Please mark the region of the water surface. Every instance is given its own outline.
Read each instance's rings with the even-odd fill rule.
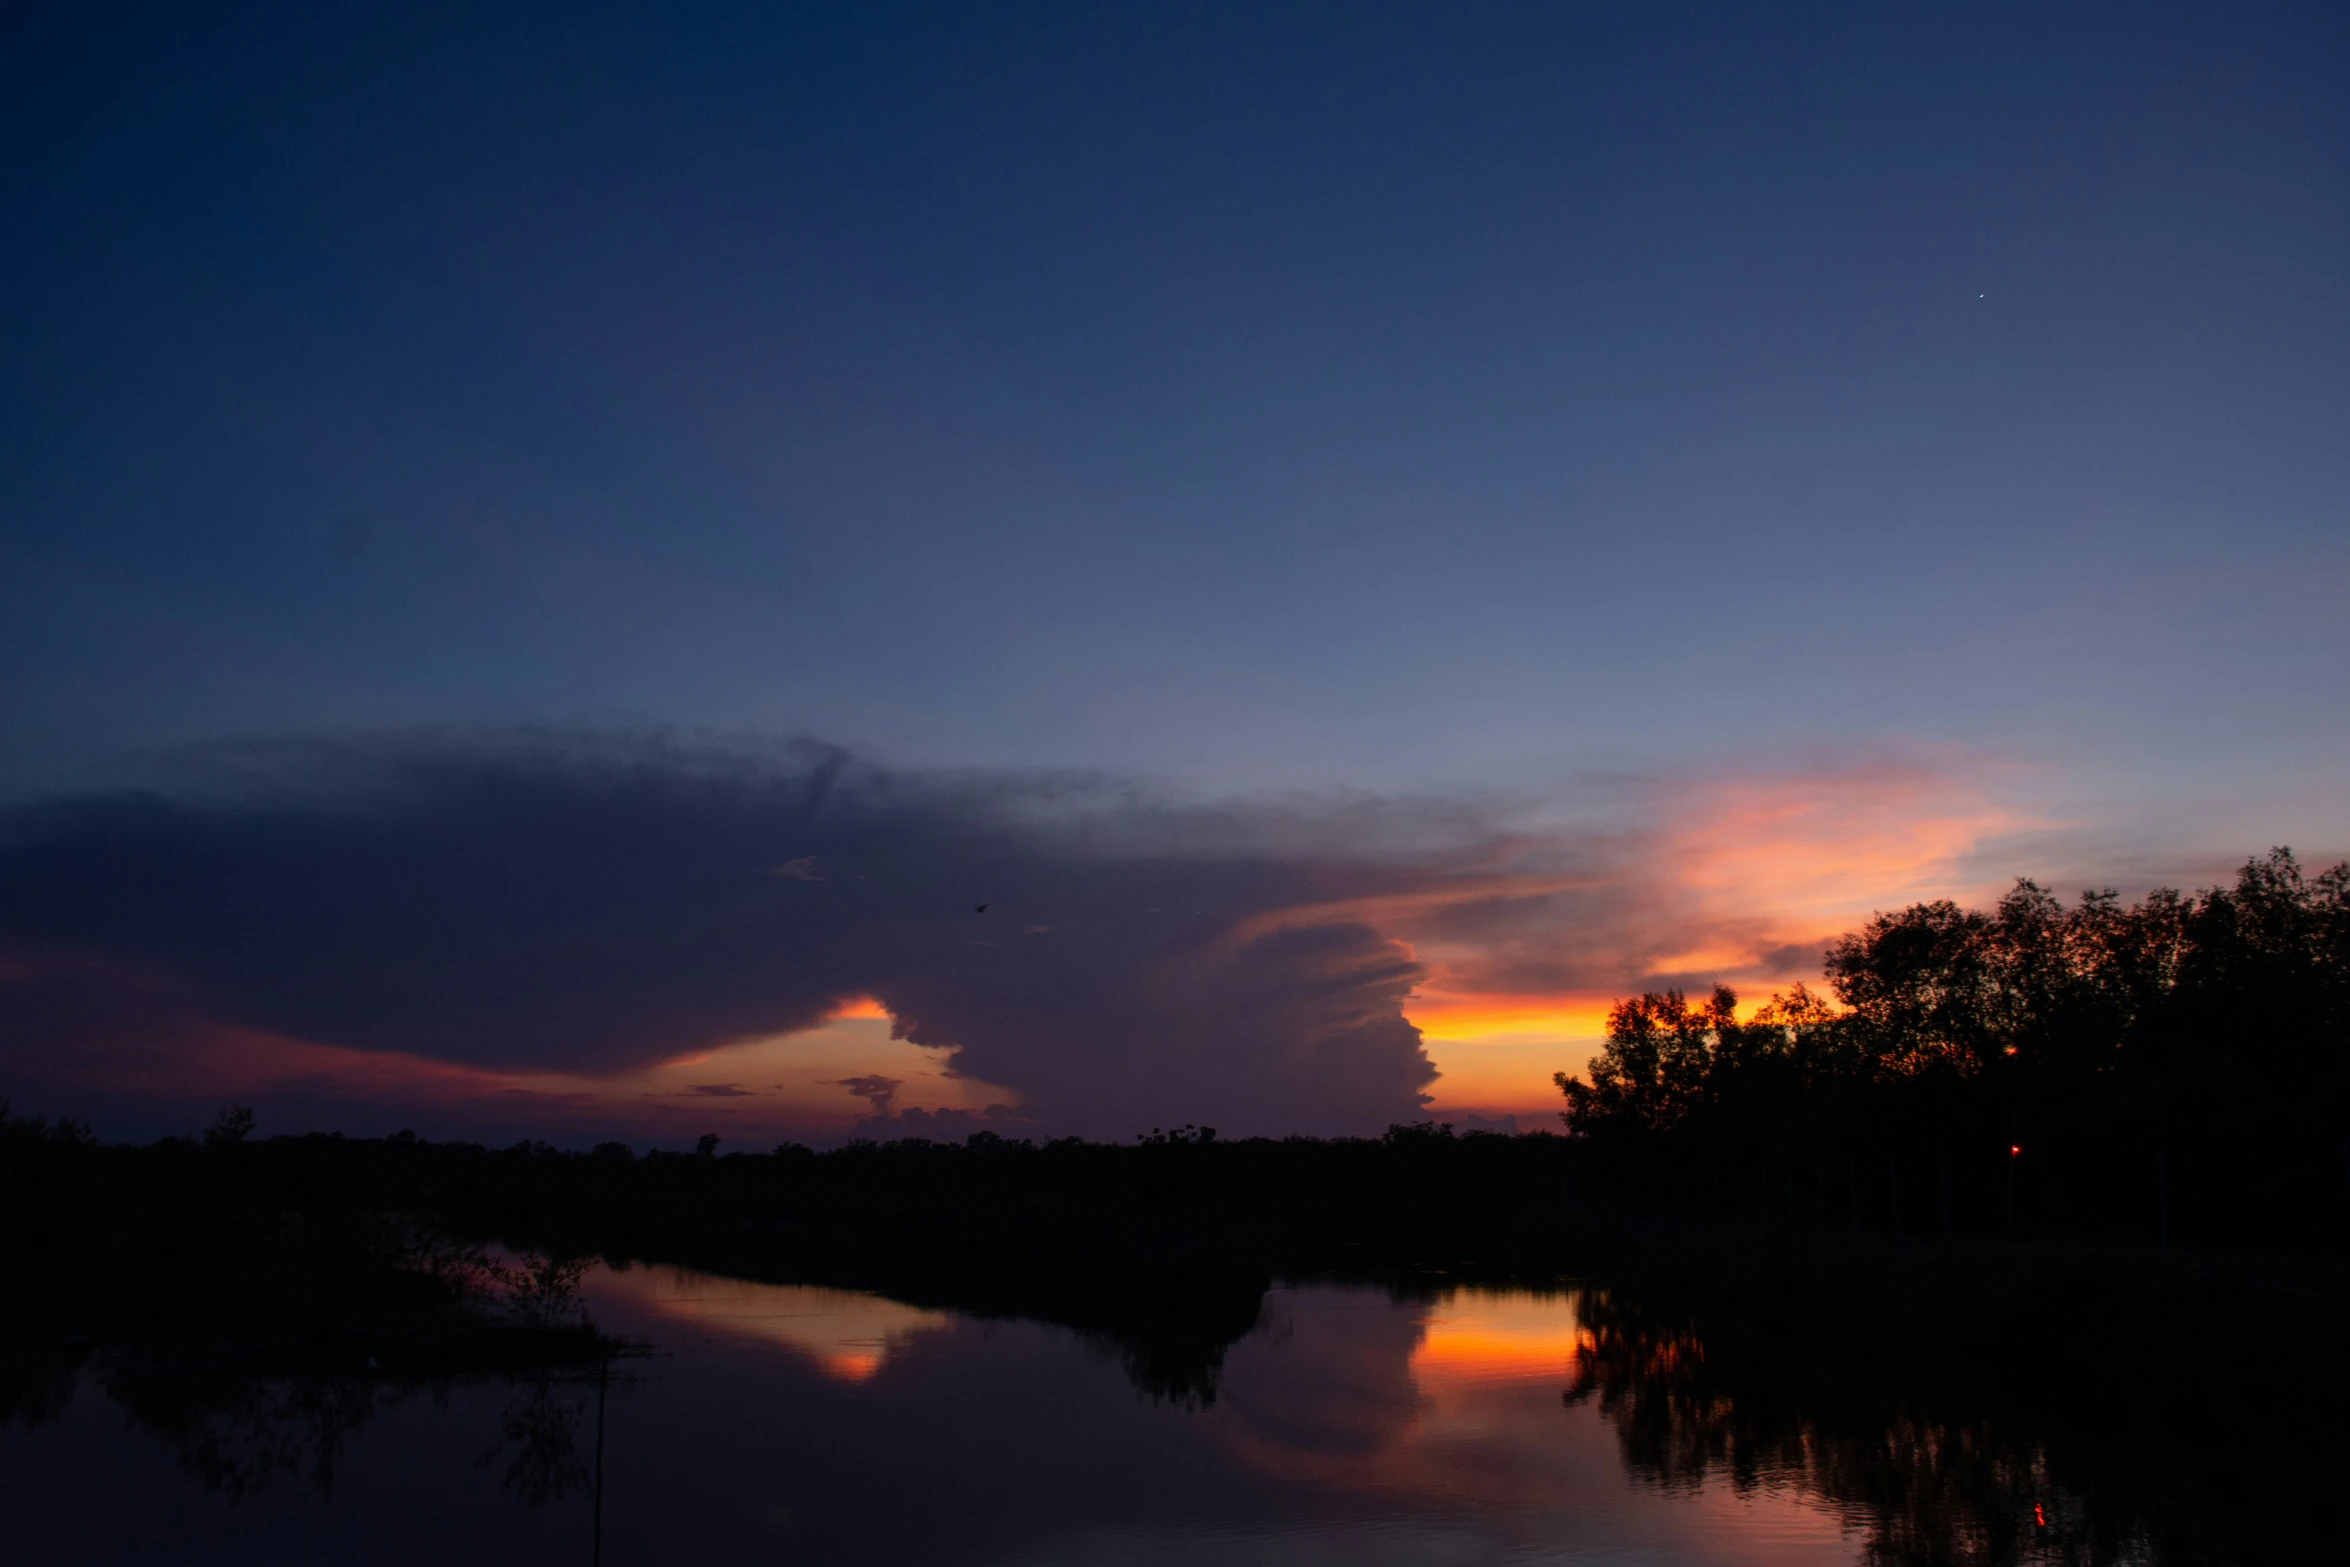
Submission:
[[[1257,1327],[1180,1385],[1132,1373],[1134,1346],[1045,1323],[977,1318],[862,1294],[640,1266],[592,1276],[589,1305],[600,1325],[654,1346],[610,1376],[404,1387],[363,1381],[126,1387],[100,1364],[16,1395],[15,1416],[0,1433],[0,1468],[19,1559],[52,1562],[394,1561],[667,1563],[697,1560],[898,1563],[1462,1563],[1824,1564],[1917,1553],[1883,1503],[1885,1464],[1838,1485],[1833,1438],[1803,1423],[1755,1426],[1703,1383],[1703,1348],[1685,1335],[1639,1331],[1595,1293],[1319,1285],[1274,1289]],[[2014,1527],[1951,1559],[2028,1559],[2056,1542],[2028,1510],[2073,1507],[2025,1454],[1989,1454],[1995,1470],[1955,1513],[1921,1519],[1927,1532]],[[1951,1433],[1886,1433],[1883,1440],[1951,1444]]]

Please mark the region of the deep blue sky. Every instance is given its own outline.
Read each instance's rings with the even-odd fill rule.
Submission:
[[[2168,810],[2185,835],[2247,850],[2295,833],[2350,839],[2339,783],[2350,757],[2350,13],[2337,6],[1643,6],[751,8],[643,14],[305,7],[17,8],[0,40],[0,793],[111,780],[156,745],[421,723],[671,724],[824,735],[916,763],[1078,764],[1200,782],[1422,786],[1890,745],[2044,769],[2069,799]]]

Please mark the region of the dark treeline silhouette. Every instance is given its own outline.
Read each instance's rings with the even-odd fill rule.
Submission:
[[[1936,901],[1878,917],[1829,949],[1825,972],[1841,1008],[1798,986],[1741,1023],[1728,989],[1694,1002],[1678,991],[1643,994],[1612,1009],[1609,1041],[1588,1079],[1558,1074],[1592,1199],[1832,1232],[2135,1241],[2161,1245],[2339,1252],[2350,1239],[2350,866],[2309,877],[2284,849],[2244,866],[2234,885],[2188,896],[2164,889],[2129,907],[2108,890],[2067,905],[2025,880],[1988,913]]]
[[[1184,1128],[1121,1144],[1011,1141],[983,1132],[958,1145],[910,1140],[719,1155],[714,1136],[689,1153],[637,1154],[621,1143],[572,1152],[529,1140],[504,1150],[415,1138],[253,1137],[250,1116],[229,1111],[207,1135],[140,1146],[102,1145],[85,1128],[0,1113],[0,1338],[40,1347],[81,1338],[170,1359],[174,1348],[261,1369],[344,1370],[373,1361],[395,1372],[503,1370],[615,1350],[569,1313],[581,1267],[594,1256],[680,1263],[752,1278],[873,1288],[915,1303],[1061,1322],[1104,1343],[1153,1397],[1209,1403],[1223,1351],[1252,1326],[1275,1270],[1362,1271],[1531,1255],[1528,1208],[1555,1207],[1562,1138],[1453,1137],[1445,1127],[1399,1128],[1382,1139],[1219,1142],[1212,1130]],[[496,1263],[485,1242],[523,1253],[522,1263]]]
[[[526,1501],[579,1484],[580,1374],[623,1349],[581,1319],[576,1286],[591,1257],[668,1262],[751,1278],[869,1288],[911,1303],[1065,1324],[1105,1347],[1144,1395],[1196,1407],[1214,1402],[1224,1353],[1255,1325],[1276,1278],[1385,1277],[1405,1290],[1578,1275],[1590,1342],[1570,1398],[1600,1401],[1635,1471],[1661,1484],[1792,1482],[1846,1510],[1885,1563],[2288,1559],[2343,1451],[2311,1418],[2347,1393],[2338,1329],[2348,1290],[2350,870],[2309,877],[2281,850],[2222,890],[2062,905],[2028,882],[1988,913],[1931,903],[1877,919],[1828,954],[1834,1006],[1799,988],[1741,1023],[1730,995],[1649,994],[1620,1004],[1589,1082],[1568,1078],[1566,1132],[1509,1137],[1420,1124],[1372,1138],[1225,1139],[1190,1126],[1120,1144],[975,1136],[740,1153],[706,1136],[689,1152],[257,1134],[251,1113],[232,1109],[200,1136],[107,1146],[80,1124],[0,1116],[0,1419],[50,1420],[87,1376],[230,1494],[294,1473],[328,1484],[342,1439],[391,1398],[458,1376],[530,1374],[487,1457]]]
[[[1998,1353],[2125,1324],[2133,1343],[2160,1337],[2142,1303],[2188,1300],[2179,1281],[2210,1262],[2274,1289],[2335,1293],[2350,1217],[2344,1029],[2350,1014],[2350,870],[2309,877],[2281,850],[2222,889],[2125,905],[2103,893],[2066,908],[2027,882],[1988,914],[1932,903],[1878,919],[1829,954],[1838,1009],[1799,989],[1741,1023],[1726,992],[1694,1005],[1674,992],[1623,1002],[1590,1082],[1568,1079],[1567,1133],[1508,1136],[1401,1125],[1376,1138],[1224,1139],[1190,1126],[1115,1144],[995,1136],[734,1152],[705,1137],[691,1153],[316,1136],[259,1138],[248,1112],[229,1111],[205,1134],[136,1147],[100,1144],[84,1126],[0,1115],[0,1334],[13,1344],[196,1342],[254,1369],[488,1371],[611,1352],[570,1310],[584,1258],[661,1260],[754,1278],[869,1288],[915,1303],[1062,1322],[1109,1344],[1154,1397],[1208,1402],[1223,1351],[1254,1323],[1265,1286],[1282,1275],[1621,1276],[1671,1257],[1734,1289],[1757,1280],[1861,1337],[1895,1334]],[[492,1241],[526,1254],[523,1265],[493,1262]]]
[[[440,1216],[340,1193],[285,1156],[300,1140],[252,1141],[252,1113],[232,1108],[202,1135],[140,1147],[101,1145],[85,1125],[13,1116],[0,1100],[0,1424],[43,1425],[62,1417],[77,1386],[90,1385],[166,1444],[193,1479],[236,1502],[297,1478],[330,1494],[348,1441],[388,1408],[482,1382],[513,1389],[482,1456],[516,1498],[537,1506],[584,1484],[579,1426],[610,1361],[637,1348],[597,1332],[584,1316],[577,1287],[587,1261],[532,1252],[501,1258]]]
[[[33,1199],[0,1204],[0,1236],[14,1287],[0,1312],[34,1340],[140,1337],[156,1322],[261,1341],[277,1356],[362,1358],[360,1330],[397,1305],[426,1325],[467,1307],[506,1337],[423,1334],[442,1368],[464,1347],[560,1345],[561,1311],[584,1258],[668,1262],[748,1278],[872,1289],[914,1304],[1061,1323],[1113,1347],[1152,1395],[1195,1404],[1212,1400],[1222,1352],[1255,1322],[1265,1288],[1278,1277],[1641,1278],[1757,1297],[1748,1314],[1785,1300],[1853,1345],[1874,1339],[2046,1363],[2050,1344],[2159,1341],[2149,1303],[2187,1302],[2213,1253],[1967,1240],[1888,1244],[1835,1227],[1693,1224],[1586,1200],[1621,1172],[1608,1143],[1558,1135],[1456,1135],[1442,1126],[1397,1127],[1378,1139],[1224,1140],[1190,1127],[1125,1144],[973,1138],[744,1153],[561,1149],[316,1135],[103,1148],[78,1133],[16,1121],[0,1139],[8,1191]],[[2225,1267],[2266,1289],[2339,1292],[2339,1264],[2233,1255]],[[536,1257],[484,1277],[486,1241]],[[363,1352],[397,1369],[413,1364],[415,1346],[395,1342]]]
[[[500,1258],[441,1216],[349,1194],[285,1157],[299,1141],[253,1142],[250,1111],[227,1111],[202,1138],[170,1138],[145,1147],[101,1145],[84,1125],[13,1116],[0,1100],[0,1351],[0,1377],[36,1387],[45,1373],[107,1348],[114,1371],[133,1378],[190,1364],[262,1372],[485,1372],[594,1363],[623,1349],[587,1324],[577,1298],[584,1261],[534,1252]]]

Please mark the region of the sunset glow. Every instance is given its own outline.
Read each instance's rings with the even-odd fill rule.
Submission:
[[[2272,843],[2321,866],[2348,850],[2342,444],[2335,12],[2294,0],[2299,17],[2165,33],[2079,18],[2022,34],[1890,13],[1857,30],[1733,6],[1718,27],[1536,7],[1504,24],[1299,12],[1174,24],[1147,8],[1033,49],[991,14],[903,27],[785,6],[734,28],[628,22],[416,38],[417,63],[335,10],[300,28],[240,6],[149,35],[53,6],[26,39],[8,356],[23,462],[0,466],[0,1086],[17,1104],[159,1136],[248,1100],[265,1126],[667,1146],[1017,1135],[1125,1138],[1161,1120],[1262,1136],[1372,1134],[1404,1118],[1546,1116],[1623,998],[1730,985],[1746,1008],[1819,975],[1822,949],[1881,909],[1992,898],[2019,874],[2072,891],[2206,885]],[[2240,44],[2219,97],[2176,91]]]
[[[1496,954],[1457,937],[1421,940],[1416,950],[1431,971],[1406,1008],[1443,1076],[1433,1088],[1434,1110],[1547,1114],[1559,1108],[1551,1072],[1580,1072],[1603,1039],[1612,1004],[1645,988],[1734,985],[1747,1015],[1798,979],[1820,987],[1819,955],[1836,935],[1860,924],[1874,911],[1929,897],[1982,895],[1987,879],[1976,863],[1988,844],[2049,825],[2043,816],[1998,799],[1992,770],[1878,766],[1716,780],[1678,792],[1639,863],[1647,895],[1586,950],[1585,963],[1602,985],[1544,993],[1487,988]],[[1554,880],[1529,876],[1521,895],[1538,900],[1560,885]],[[1505,895],[1506,881],[1487,877],[1473,889],[1476,899]],[[1428,924],[1428,906],[1417,906],[1418,923]]]
[[[1949,1558],[2327,1560],[2338,1456],[2272,1416],[2334,1406],[2326,1314],[2270,1290],[2330,1287],[2350,1154],[2350,5],[1089,5],[14,5],[0,42],[0,1242],[0,1472],[25,1473],[24,1561],[778,1560],[902,1567],[1916,1566]]]
[[[1999,799],[1997,770],[1953,765],[1946,773],[1908,764],[1718,778],[1666,792],[1650,827],[1583,847],[1571,836],[1521,836],[1456,872],[1411,872],[1406,890],[1281,906],[1236,921],[1216,940],[1226,955],[1316,929],[1364,926],[1394,959],[1422,971],[1403,1008],[1439,1073],[1423,1113],[1451,1119],[1516,1117],[1522,1129],[1547,1124],[1559,1105],[1551,1074],[1584,1071],[1614,1003],[1647,987],[1733,984],[1748,1012],[1797,979],[1818,983],[1820,952],[1835,934],[1908,899],[1977,890],[1985,845],[2044,825],[2042,816]],[[526,1116],[553,1134],[691,1139],[714,1131],[728,1147],[762,1147],[784,1137],[835,1140],[869,1119],[908,1112],[975,1116],[1023,1104],[1020,1088],[957,1074],[951,1051],[901,1039],[899,1021],[869,992],[842,997],[816,1026],[702,1046],[632,1070],[609,1073],[485,1068],[172,1015],[199,998],[170,977],[103,961],[1,954],[0,986],[35,987],[65,978],[141,998],[132,1023],[93,1030],[78,1060],[88,1069],[106,1060],[112,1088],[160,1096],[285,1095],[349,1102],[392,1124],[412,1115]],[[790,879],[773,884],[775,898],[823,897],[826,883]],[[993,937],[958,946],[984,953]]]
[[[1741,919],[1764,919],[1806,934],[1840,928],[1873,908],[1978,890],[1986,876],[1969,862],[1986,844],[2054,824],[2045,816],[2001,801],[1992,791],[1997,779],[1978,767],[1963,765],[1944,772],[1913,766],[1861,767],[1806,776],[1733,779],[1692,790],[1668,836],[1666,854],[1675,882],[1702,906]]]

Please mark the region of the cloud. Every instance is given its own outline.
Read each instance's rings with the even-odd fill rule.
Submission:
[[[944,1052],[949,1070],[1013,1090],[1024,1112],[1059,1128],[1119,1134],[1173,1118],[1276,1131],[1365,1129],[1414,1114],[1433,1072],[1401,1007],[1420,971],[1398,942],[1357,921],[1235,935],[1266,910],[1376,890],[1391,868],[1231,841],[1208,820],[1095,779],[890,772],[813,745],[761,752],[688,749],[654,742],[519,736],[492,740],[294,744],[232,758],[201,789],[56,801],[0,818],[0,947],[84,974],[118,1012],[128,996],[183,1037],[226,1027],[366,1055],[410,1057],[488,1073],[621,1074],[742,1039],[810,1028],[857,996],[877,999],[903,1037]],[[8,988],[10,1072],[44,1049],[89,1055],[110,1032],[89,1005],[68,1020],[39,985]],[[1053,939],[972,946],[973,906],[985,901],[1004,919],[1053,926]],[[827,866],[824,881],[770,874],[798,860]]]
[[[1525,835],[1512,841],[1512,858],[1484,896],[1448,895],[1390,911],[1386,924],[1408,934],[1432,972],[1429,988],[1457,998],[1602,998],[1642,987],[1732,978],[1747,986],[1816,977],[1825,941],[1873,912],[1930,896],[1982,896],[2016,872],[2013,861],[1985,864],[1986,848],[2022,854],[2018,840],[2049,825],[2030,812],[2002,803],[1983,772],[1963,760],[1863,757],[1644,782],[1645,810],[1614,834]]]
[[[846,1088],[852,1095],[867,1100],[876,1116],[887,1116],[897,1092],[904,1084],[903,1080],[880,1074],[864,1074],[839,1080],[834,1085]]]
[[[1536,1108],[1610,999],[1645,986],[1728,978],[1752,991],[1815,973],[1821,941],[1869,911],[1978,880],[1982,848],[2033,826],[1960,768],[1869,761],[1637,784],[1637,808],[1595,826],[1562,819],[1559,800],[1299,796],[1186,803],[1112,777],[883,769],[826,746],[699,747],[641,738],[510,734],[303,742],[225,752],[176,792],[74,797],[0,814],[0,1084],[61,1083],[187,1097],[265,1081],[307,1104],[412,1102],[583,1126],[622,1100],[650,1118],[739,1098],[754,1121],[793,1113],[785,1097],[667,1075],[733,1051],[704,1075],[754,1076],[753,1043],[879,1012],[967,1093],[962,1107],[902,1106],[906,1066],[823,1079],[871,1106],[860,1135],[942,1135],[952,1124],[1124,1136],[1151,1125],[1213,1124],[1230,1134],[1372,1131],[1440,1104],[1497,1115]],[[1419,1025],[1447,1041],[1441,1085]],[[1479,1057],[1462,1040],[1516,1041]]]

